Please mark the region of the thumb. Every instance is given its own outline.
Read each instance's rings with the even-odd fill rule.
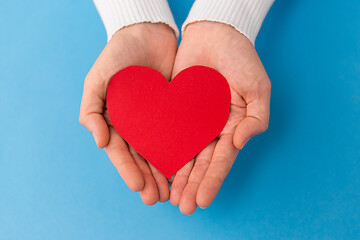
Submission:
[[[234,135],[233,142],[234,146],[238,149],[242,149],[251,138],[267,130],[267,123],[263,123],[261,120],[251,116],[248,116],[243,119],[237,126]]]
[[[79,122],[91,132],[98,147],[102,148],[106,147],[109,141],[109,131],[108,126],[104,118],[103,113],[105,104],[106,88],[105,84],[100,84],[104,82],[95,76],[90,74],[89,73],[85,80],[83,94],[82,98],[79,118]]]
[[[270,92],[267,91],[262,94],[263,97],[261,99],[257,99],[249,103],[248,102],[246,117],[240,121],[235,130],[233,141],[234,146],[239,149],[242,149],[249,140],[253,137],[267,130],[268,126],[270,111]]]

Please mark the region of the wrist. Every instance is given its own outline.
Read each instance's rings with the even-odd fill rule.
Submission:
[[[159,38],[165,38],[169,40],[176,41],[177,41],[176,35],[175,34],[172,28],[166,24],[162,23],[149,23],[145,22],[147,23],[137,23],[130,25],[118,30],[113,34],[112,39],[115,39],[124,34],[127,34],[131,36],[136,39],[145,39],[143,40],[149,39],[154,37]]]
[[[264,19],[274,0],[200,0],[196,0],[187,18],[182,27],[182,32],[184,32],[188,25],[197,22],[206,20],[215,22],[224,23],[233,27],[238,31],[245,35],[253,44]]]
[[[209,44],[223,45],[222,42],[229,42],[227,43],[233,42],[237,44],[248,44],[252,45],[251,41],[242,33],[237,30],[232,26],[225,23],[216,22],[212,21],[205,20],[201,21],[195,22],[188,24],[183,33],[183,39],[190,38],[195,39],[199,39],[196,41],[203,41]]]
[[[169,6],[167,0],[97,0],[93,0],[104,24],[108,38],[108,42],[112,38],[113,34],[119,30],[132,25],[140,23],[162,23],[167,25],[171,28],[177,38],[179,34],[178,29],[176,25]]]

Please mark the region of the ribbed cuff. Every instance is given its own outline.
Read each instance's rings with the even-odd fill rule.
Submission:
[[[194,22],[207,20],[210,21],[225,23],[232,26],[247,37],[254,44],[257,35],[260,29],[262,23],[274,0],[196,0],[187,18],[182,27],[182,31],[183,33],[187,25]]]
[[[105,26],[108,38],[108,42],[114,33],[123,27],[131,25],[137,23],[145,22],[156,23],[165,23],[173,29],[177,38],[179,35],[179,31],[176,25],[167,0],[93,0],[98,11]]]

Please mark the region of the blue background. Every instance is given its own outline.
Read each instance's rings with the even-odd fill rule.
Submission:
[[[360,0],[339,1],[331,0],[277,0],[266,18],[257,40],[256,47],[272,81],[272,109],[269,131],[253,139],[239,155],[234,166],[212,206],[205,210],[198,209],[193,216],[184,216],[169,203],[145,206],[138,195],[126,187],[103,150],[97,149],[91,135],[77,122],[84,77],[106,43],[105,30],[92,2],[67,0],[33,1],[0,1],[0,224],[0,239],[202,239],[360,239]],[[193,1],[169,1],[179,26],[185,18]]]

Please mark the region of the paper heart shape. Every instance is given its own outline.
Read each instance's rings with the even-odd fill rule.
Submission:
[[[212,68],[201,66],[193,66],[182,71],[170,82],[159,72],[151,68],[140,66],[130,66],[116,73],[109,83],[107,94],[107,106],[110,120],[119,135],[144,158],[168,178],[169,178],[179,170],[220,134],[227,121],[230,109],[230,88],[225,78],[218,72]]]

